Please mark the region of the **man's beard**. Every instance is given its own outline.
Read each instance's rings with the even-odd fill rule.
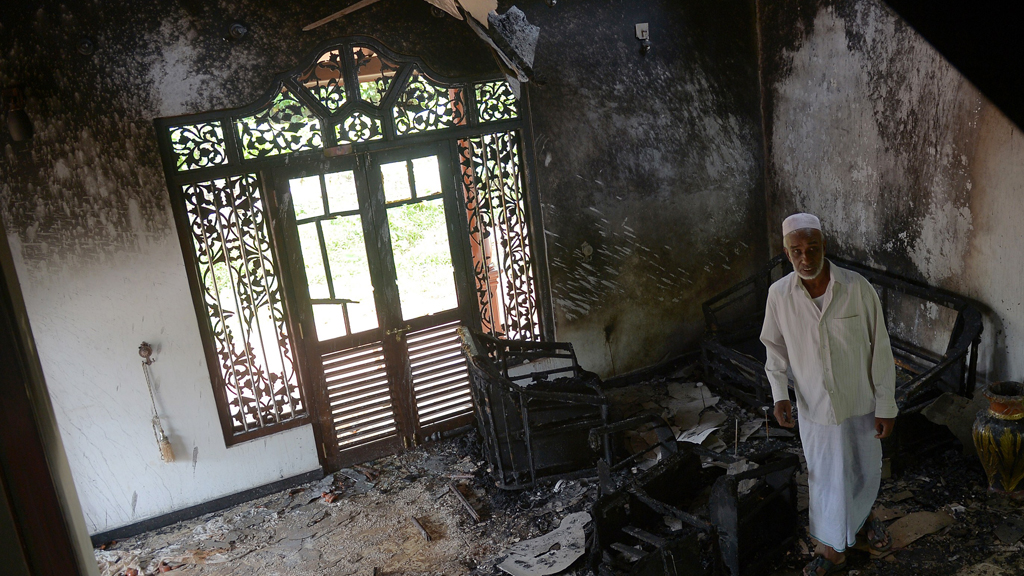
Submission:
[[[813,280],[819,276],[822,272],[824,267],[825,260],[826,259],[822,258],[819,263],[817,267],[809,274],[804,274],[797,270],[798,277],[804,280]]]

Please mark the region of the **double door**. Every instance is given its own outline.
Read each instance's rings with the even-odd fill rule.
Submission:
[[[458,197],[449,148],[443,143],[354,155],[275,169],[274,175],[276,227],[285,262],[284,271],[301,334],[296,360],[303,366],[313,392],[322,460],[329,469],[387,454],[471,422],[472,407],[467,372],[456,328],[471,317],[472,290],[466,264],[465,211]]]

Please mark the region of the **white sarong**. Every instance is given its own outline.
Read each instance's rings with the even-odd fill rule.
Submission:
[[[838,425],[824,425],[800,418],[799,429],[808,471],[809,505],[809,530],[812,537],[840,552],[856,543],[857,534],[868,518],[880,488],[882,451],[880,440],[875,438],[874,412],[865,415],[848,418]]]

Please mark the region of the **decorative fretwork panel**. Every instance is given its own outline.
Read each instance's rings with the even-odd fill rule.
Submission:
[[[341,143],[357,143],[377,140],[383,138],[383,129],[381,120],[370,116],[359,111],[355,111],[340,124],[336,125],[336,134],[337,140]]]
[[[466,199],[475,284],[482,320],[482,329],[487,333],[509,339],[539,340],[541,336],[537,305],[531,246],[528,228],[528,217],[520,161],[518,138],[516,132],[506,132],[459,140],[459,148],[464,193]]]
[[[399,65],[384,57],[371,48],[363,46],[353,46],[356,76],[359,83],[359,98],[375,106],[379,106],[390,88],[399,69]]]
[[[475,85],[475,95],[478,117],[480,122],[488,122],[500,120],[510,120],[518,117],[516,98],[509,84],[505,81],[494,81]]]
[[[236,123],[243,159],[251,159],[322,148],[321,121],[285,88],[281,88],[270,105],[253,115],[238,119]]]
[[[219,122],[204,123],[173,127],[168,130],[175,158],[177,170],[182,171],[228,164],[224,132]]]
[[[321,104],[332,114],[338,111],[347,101],[347,97],[344,79],[344,67],[342,61],[342,51],[337,49],[328,51],[321,55],[315,63],[298,78],[298,83],[308,89]]]
[[[443,86],[432,81],[417,70],[414,70],[395,104],[394,110],[395,132],[399,135],[418,133],[466,124],[466,118],[463,92],[461,88]]]
[[[182,192],[191,233],[200,284],[218,360],[233,432],[239,434],[289,420],[307,413],[295,370],[294,350],[287,326],[275,259],[271,250],[260,187],[256,176],[250,174],[182,186]]]

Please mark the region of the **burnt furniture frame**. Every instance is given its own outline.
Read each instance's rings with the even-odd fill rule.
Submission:
[[[840,267],[857,272],[866,278],[878,291],[885,316],[889,317],[891,301],[901,295],[907,295],[955,311],[956,315],[944,355],[939,355],[918,344],[895,336],[889,331],[897,372],[896,400],[902,414],[917,413],[943,392],[951,392],[970,398],[974,393],[979,343],[983,327],[981,313],[966,298],[847,260],[829,256],[830,260]],[[726,392],[753,408],[773,404],[764,368],[765,350],[759,339],[769,286],[793,270],[784,255],[778,255],[754,275],[729,288],[703,303],[707,331],[701,345],[702,361],[705,372]]]
[[[631,576],[728,574],[732,576],[752,576],[766,573],[775,559],[789,549],[798,532],[797,491],[795,476],[800,467],[799,460],[794,454],[772,453],[761,459],[757,468],[731,476],[719,467],[703,467],[700,454],[722,463],[730,463],[732,458],[695,447],[685,447],[678,453],[638,476],[620,490],[599,498],[591,510],[595,523],[594,540],[589,561],[591,569],[600,576],[627,574]],[[663,517],[673,517],[682,523],[681,529],[671,530],[664,524]],[[753,485],[744,491],[738,487],[743,480],[754,480]]]
[[[646,451],[618,459],[613,441],[616,434],[645,425],[654,425],[662,448],[668,454],[675,454],[677,447],[674,436],[666,422],[655,414],[646,414],[609,424],[609,402],[603,392],[598,376],[581,368],[570,343],[503,340],[462,328],[463,351],[468,363],[475,413],[483,443],[483,450],[501,489],[520,489],[532,487],[539,482],[598,475],[598,463],[603,460],[609,472],[619,470],[639,461]]]

